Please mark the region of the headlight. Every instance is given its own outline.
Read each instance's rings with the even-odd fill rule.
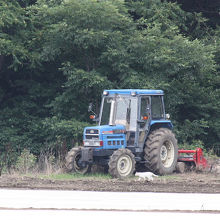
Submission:
[[[135,91],[132,91],[131,94],[131,96],[135,97],[137,94]]]
[[[106,96],[108,96],[109,92],[107,91],[103,91],[103,95]]]

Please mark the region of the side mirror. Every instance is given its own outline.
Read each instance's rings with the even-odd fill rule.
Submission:
[[[91,113],[93,114],[88,117],[95,122],[98,122],[99,120],[98,116],[96,114],[92,109],[93,109],[93,103],[89,103],[88,110],[88,112],[93,112]]]
[[[92,112],[93,104],[94,103],[89,103],[88,110],[88,112]]]

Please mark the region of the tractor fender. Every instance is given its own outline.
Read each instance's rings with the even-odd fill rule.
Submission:
[[[151,120],[150,125],[150,129],[148,130],[152,130],[160,128],[167,128],[171,130],[173,129],[173,125],[171,121],[169,120]]]

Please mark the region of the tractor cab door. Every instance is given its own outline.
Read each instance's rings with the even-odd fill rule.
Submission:
[[[137,134],[138,146],[139,148],[143,148],[145,142],[146,134],[149,128],[150,116],[151,112],[150,103],[150,97],[148,96],[142,96],[141,98],[140,96],[139,107],[139,112],[138,121]]]

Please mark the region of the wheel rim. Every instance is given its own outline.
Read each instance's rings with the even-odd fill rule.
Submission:
[[[117,168],[118,172],[121,176],[125,176],[129,175],[132,169],[132,162],[131,158],[127,155],[123,155],[125,156],[120,157],[117,164]]]
[[[160,156],[162,163],[164,167],[169,168],[172,164],[174,160],[174,146],[172,142],[170,141],[165,141],[162,146],[160,150]]]

